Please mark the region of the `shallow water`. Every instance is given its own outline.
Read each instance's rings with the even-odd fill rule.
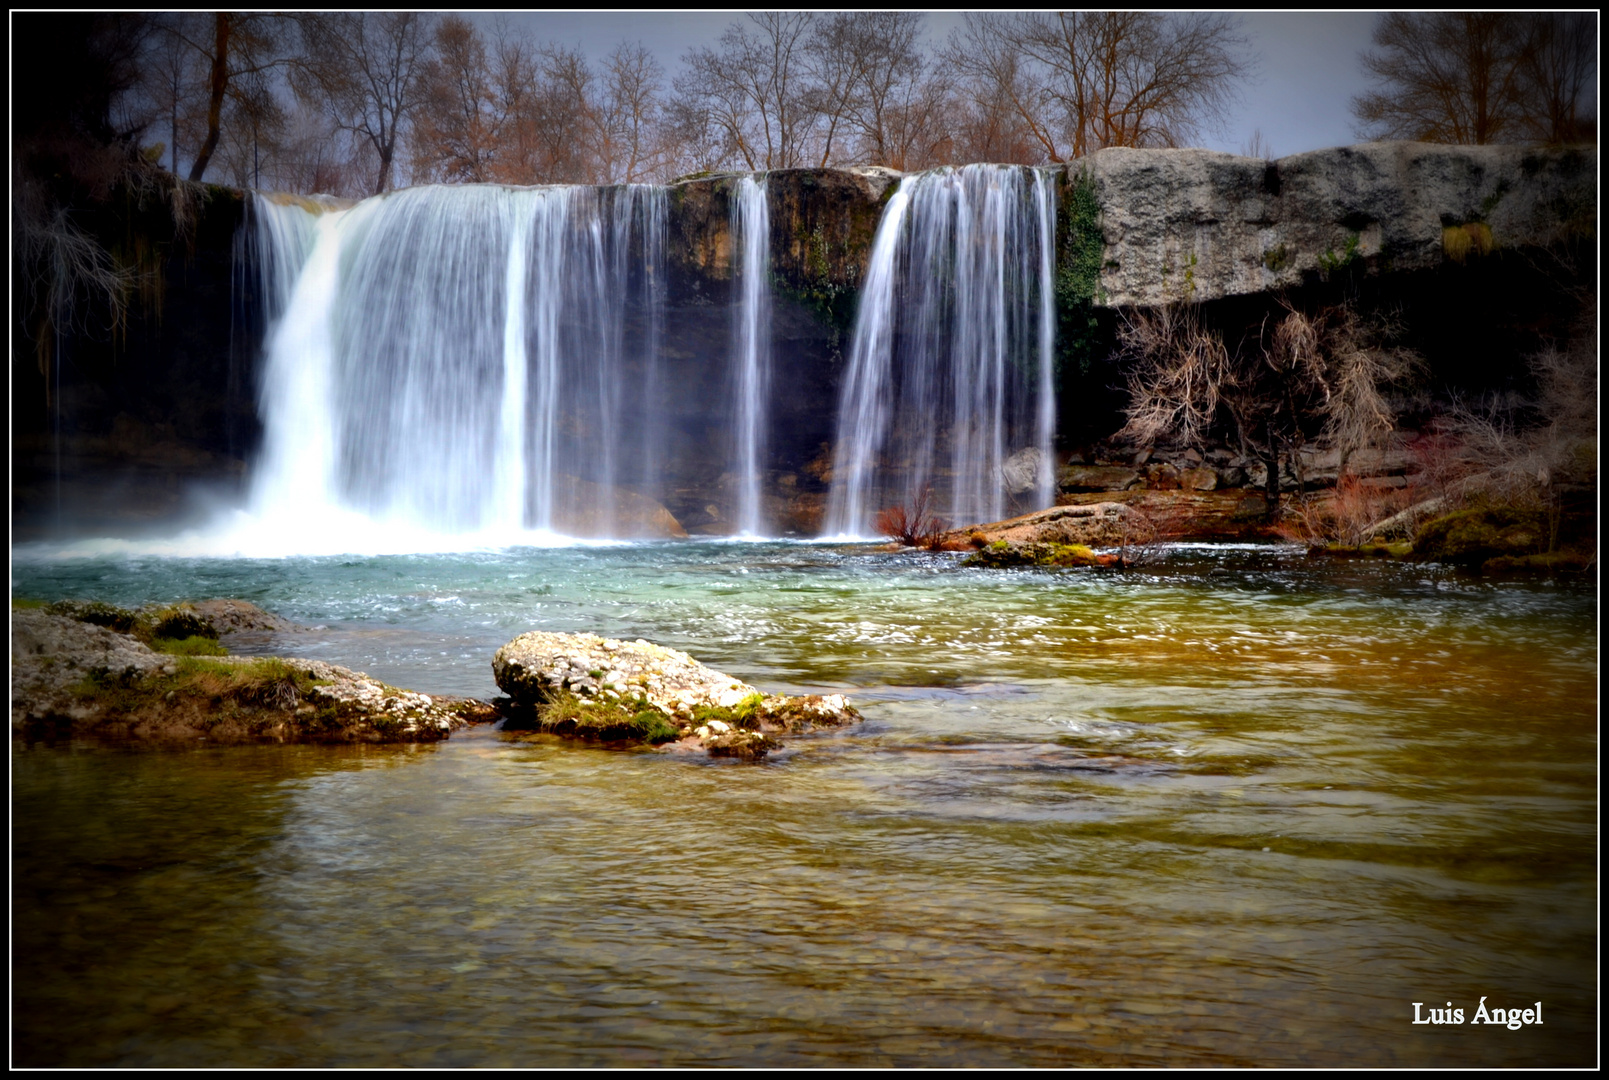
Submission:
[[[889,556],[856,546],[719,543],[521,550],[462,555],[261,560],[24,558],[13,565],[13,595],[134,602],[240,595],[316,629],[255,646],[329,659],[420,690],[491,695],[490,651],[524,629],[586,630],[671,644],[769,691],[846,690],[868,718],[854,730],[798,739],[761,766],[592,749],[477,728],[436,747],[203,749],[163,753],[13,744],[13,1060],[21,1065],[1471,1065],[1593,1064],[1596,1038],[1596,600],[1588,588],[1472,580],[1435,568],[1312,561],[1270,549],[1181,549],[1142,571],[964,572],[947,556]],[[1473,1010],[1483,994],[1488,1008],[1544,1004],[1541,1027],[1413,1025],[1413,1002]]]

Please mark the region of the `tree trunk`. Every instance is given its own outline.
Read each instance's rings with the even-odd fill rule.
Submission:
[[[221,111],[228,84],[228,45],[231,15],[219,11],[215,16],[215,45],[211,71],[207,137],[190,171],[189,181],[200,182],[220,139]]]
[[[392,165],[393,147],[384,147],[379,150],[381,164],[374,195],[380,195],[386,191],[389,183]]]
[[[1265,490],[1266,515],[1269,522],[1277,520],[1280,492],[1279,464],[1280,460],[1279,444],[1274,431],[1272,421],[1267,428],[1267,448],[1263,458],[1266,467]]]

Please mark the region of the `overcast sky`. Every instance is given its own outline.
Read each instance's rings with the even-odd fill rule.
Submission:
[[[1244,89],[1242,102],[1223,131],[1202,133],[1200,146],[1238,153],[1258,128],[1275,156],[1357,142],[1348,103],[1365,85],[1357,55],[1366,48],[1378,13],[1291,13],[1250,13],[1239,16],[1257,59],[1257,76]],[[506,15],[510,22],[538,39],[578,47],[591,58],[601,58],[622,41],[639,42],[653,52],[669,76],[674,76],[686,51],[697,46],[715,46],[724,29],[743,14],[729,12],[547,12]],[[941,41],[964,22],[961,13],[941,12],[928,14],[929,42]]]

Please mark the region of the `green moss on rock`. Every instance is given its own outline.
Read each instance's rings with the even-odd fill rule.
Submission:
[[[1488,507],[1462,510],[1433,519],[1420,529],[1413,542],[1413,556],[1417,561],[1437,562],[1476,568],[1494,559],[1541,555],[1552,547],[1552,532],[1547,515],[1544,511],[1502,507]]]
[[[1116,555],[1099,555],[1086,545],[1043,542],[1017,543],[1000,539],[962,559],[962,565],[982,568],[1107,566],[1116,565],[1121,561]]]
[[[612,701],[584,699],[566,691],[555,691],[542,704],[511,709],[503,730],[535,730],[593,741],[622,744],[642,743],[657,744],[673,741],[681,737],[682,731],[669,719],[642,698],[621,699]]]
[[[1057,376],[1063,382],[1072,374],[1088,374],[1094,358],[1099,335],[1099,323],[1095,311],[1105,250],[1100,208],[1094,180],[1087,170],[1067,171],[1058,221],[1055,297],[1057,320]]]

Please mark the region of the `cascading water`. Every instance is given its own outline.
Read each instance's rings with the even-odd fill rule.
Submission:
[[[909,507],[930,490],[933,506],[952,526],[1004,518],[1013,482],[1007,467],[1015,452],[1032,475],[1016,489],[1040,506],[1049,505],[1053,475],[1050,465],[1055,413],[1053,377],[1055,200],[1052,174],[1011,166],[973,165],[904,177],[884,211],[873,246],[843,386],[826,528],[829,535],[864,535],[874,512],[887,505]]]
[[[734,324],[734,462],[736,467],[737,523],[741,533],[750,536],[765,535],[766,526],[760,489],[766,448],[766,408],[769,396],[771,357],[771,311],[769,285],[769,216],[765,177],[745,176],[739,181],[731,212],[732,247],[739,251],[735,276],[739,293]]]
[[[319,215],[260,197],[255,201],[259,247],[281,272],[265,275],[271,317],[260,397],[266,432],[251,497],[260,518],[319,510],[354,514],[384,526],[439,534],[553,532],[581,536],[652,535],[658,527],[657,468],[663,437],[654,418],[664,287],[666,201],[663,188],[514,187],[419,187]]]

